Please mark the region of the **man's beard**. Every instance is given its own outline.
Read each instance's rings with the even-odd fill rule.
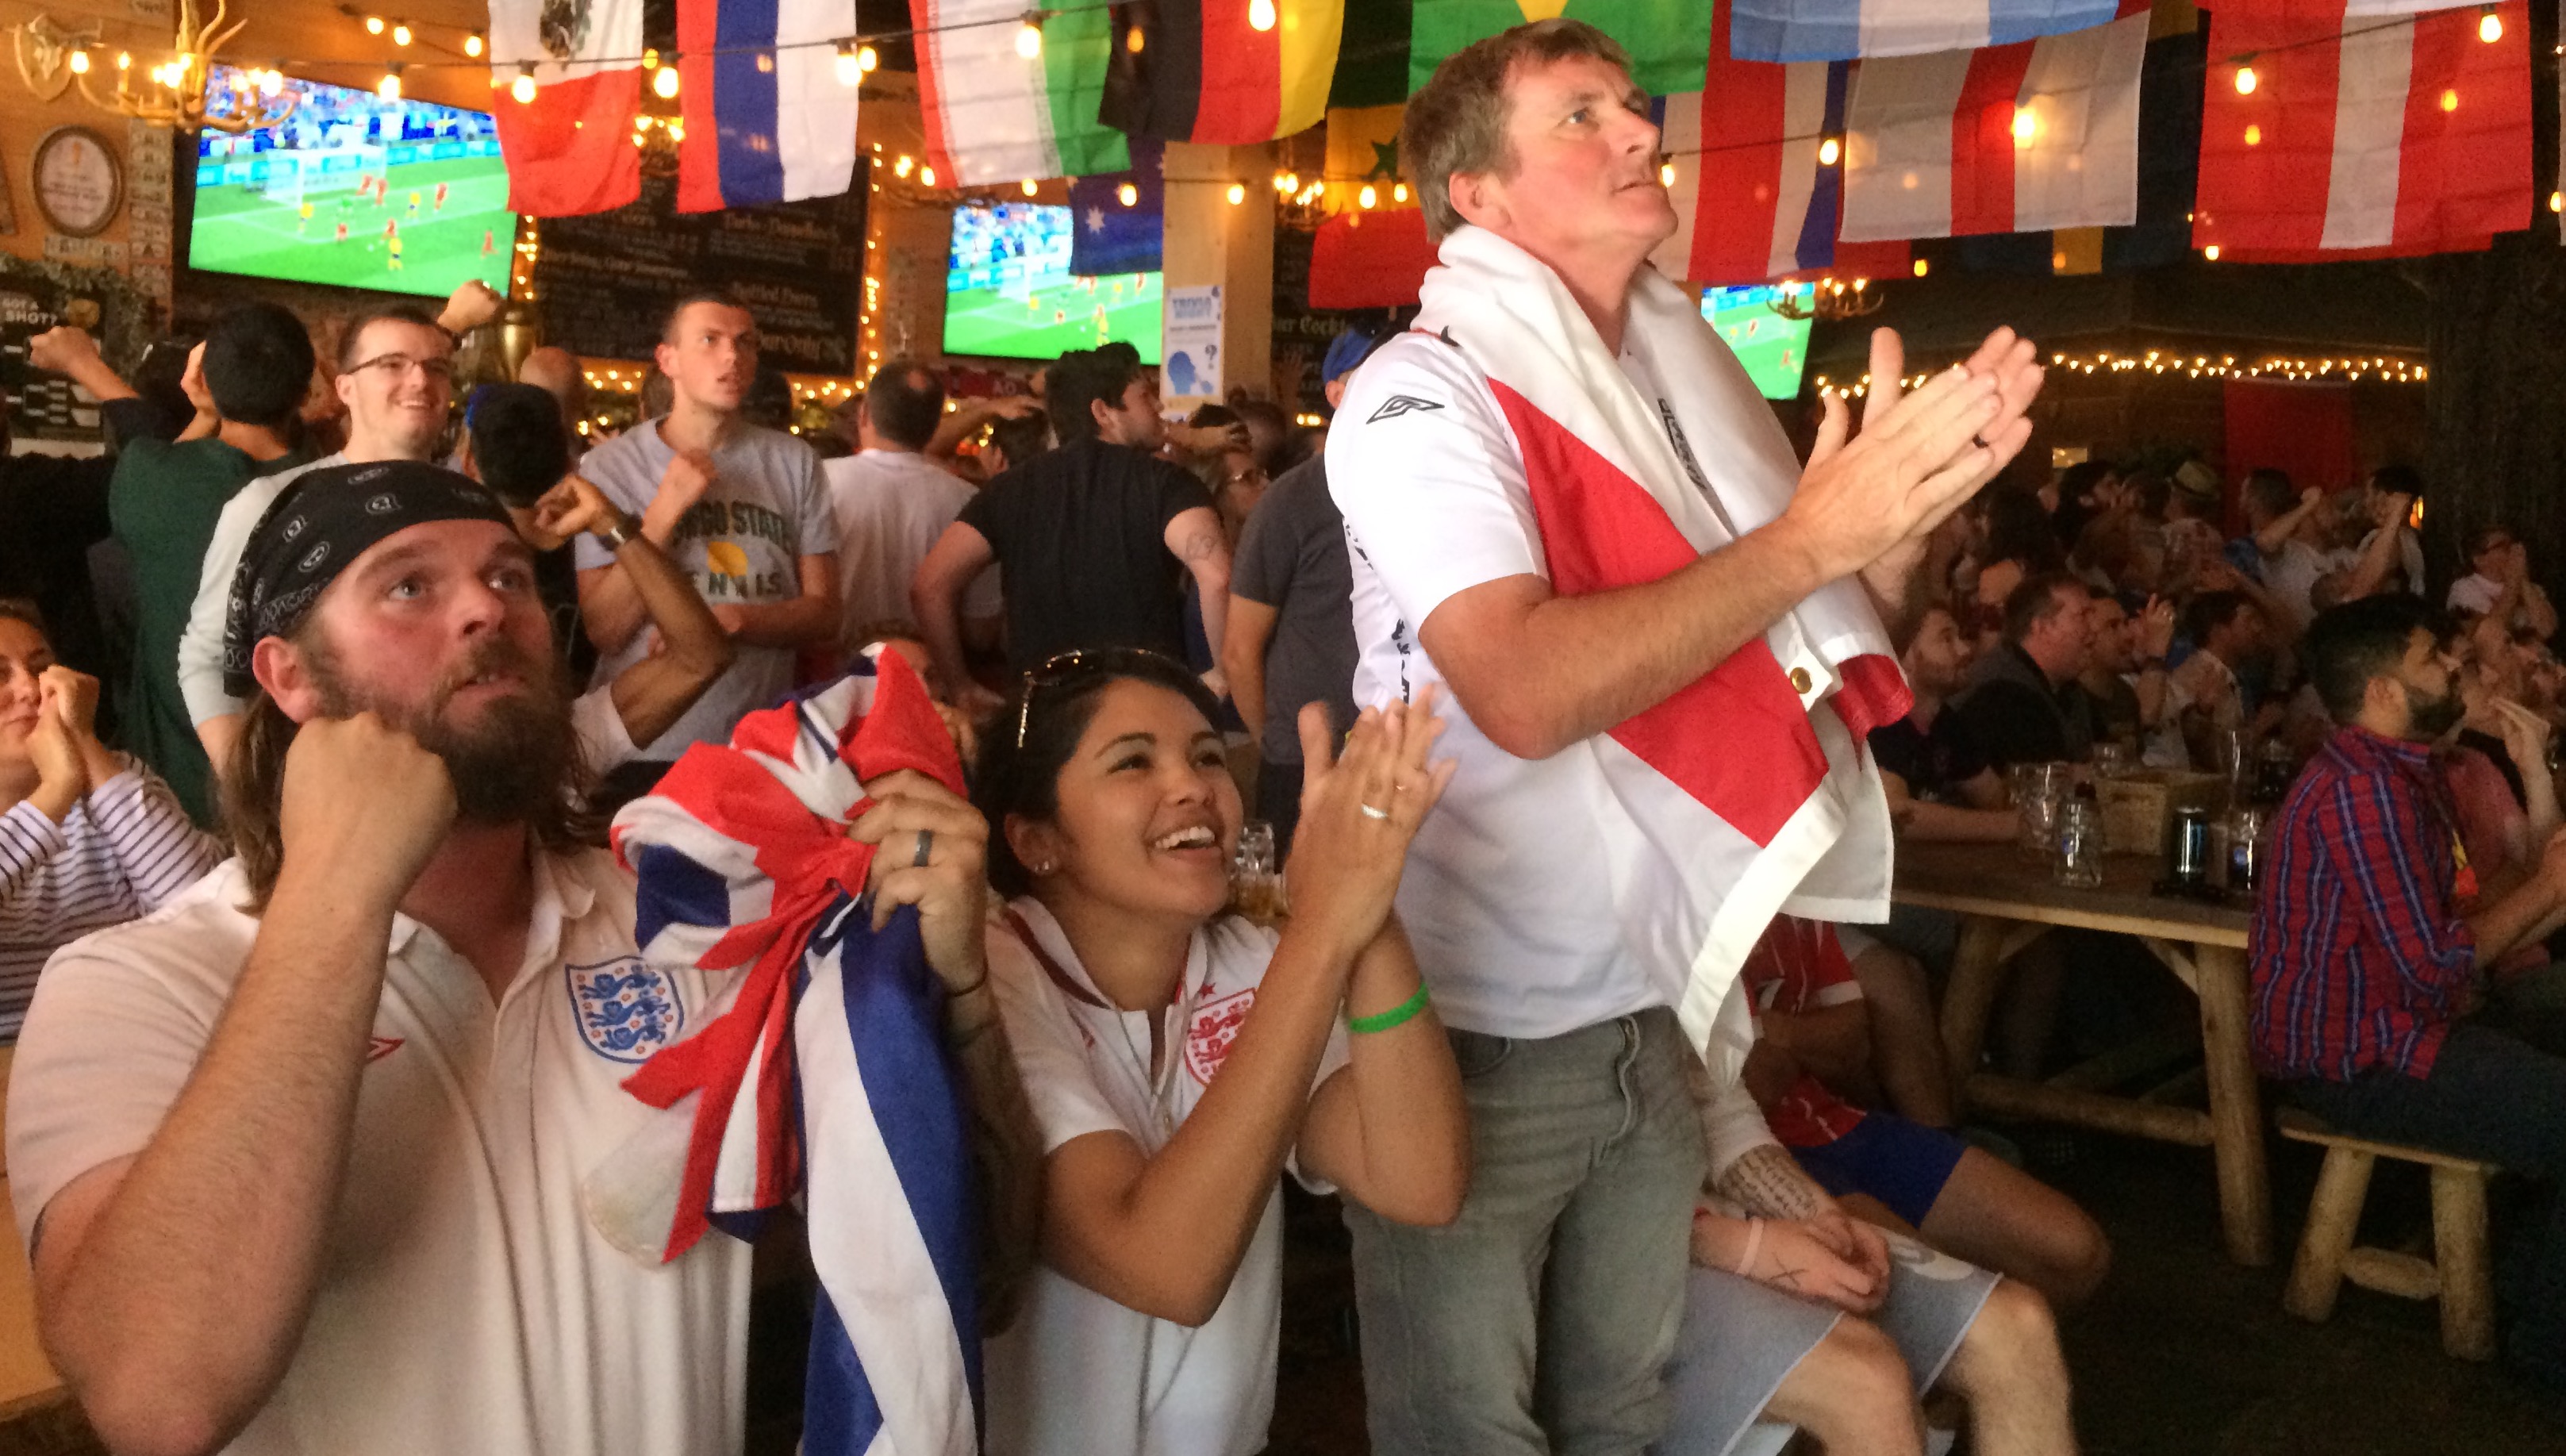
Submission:
[[[2420,741],[2438,740],[2456,726],[2464,715],[2465,706],[2455,684],[2437,697],[2424,697],[2413,685],[2400,682],[2405,693],[2410,717],[2409,736]]]
[[[337,659],[326,651],[314,655],[313,668],[325,715],[341,719],[368,710],[407,733],[445,763],[456,796],[459,819],[480,824],[533,823],[557,811],[571,791],[578,746],[558,672],[550,661],[533,659],[511,640],[484,638],[413,710],[385,702],[352,684]],[[515,673],[527,691],[489,704],[468,728],[446,720],[452,698],[478,675],[494,670]]]

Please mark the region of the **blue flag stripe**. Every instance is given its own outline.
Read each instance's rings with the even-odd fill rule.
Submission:
[[[774,46],[777,34],[777,0],[720,0],[715,27],[721,52],[715,58],[714,114],[717,123],[720,189],[726,205],[781,201],[783,194],[783,162],[777,133],[779,117]]]

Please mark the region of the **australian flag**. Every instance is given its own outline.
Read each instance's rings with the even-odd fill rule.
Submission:
[[[1136,135],[1129,140],[1133,164],[1131,170],[1072,179],[1069,189],[1073,226],[1072,275],[1084,277],[1117,276],[1157,271],[1162,267],[1163,204],[1163,141]]]
[[[737,971],[744,978],[734,1009],[647,1062],[625,1086],[653,1106],[698,1098],[666,1256],[672,1259],[712,1227],[745,1234],[741,1223],[804,1193],[820,1290],[810,1349],[803,1450],[814,1456],[971,1456],[978,1449],[980,1360],[975,1294],[975,1213],[959,1077],[942,1040],[944,989],[925,959],[914,908],[903,907],[877,933],[865,893],[874,848],[846,838],[846,827],[869,806],[861,784],[899,769],[916,769],[959,792],[960,763],[920,681],[897,654],[877,652],[839,681],[743,719],[728,746],[694,745],[651,794],[617,815],[613,848],[638,878],[637,940],[647,960]]]

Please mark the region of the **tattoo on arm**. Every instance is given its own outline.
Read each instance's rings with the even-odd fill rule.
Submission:
[[[1823,1211],[1827,1202],[1825,1192],[1803,1171],[1785,1148],[1769,1144],[1751,1149],[1719,1174],[1714,1185],[1717,1191],[1756,1216],[1798,1221]]]
[[[1211,529],[1196,529],[1184,538],[1178,554],[1180,560],[1190,568],[1218,553],[1221,543],[1218,531]]]

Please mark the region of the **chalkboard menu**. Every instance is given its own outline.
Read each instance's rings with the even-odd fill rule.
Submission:
[[[139,360],[148,332],[148,307],[129,281],[114,271],[21,259],[0,254],[0,391],[6,392],[10,437],[96,440],[100,406],[63,376],[35,369],[29,362],[28,341],[67,322],[91,332],[110,362],[128,370]]]
[[[732,295],[755,316],[763,343],[761,362],[784,371],[848,375],[856,372],[869,175],[860,167],[847,194],[795,203],[694,214],[674,211],[675,177],[644,175],[641,199],[614,212],[541,220],[533,283],[545,341],[591,358],[649,360],[670,307],[689,294],[716,289]]]

